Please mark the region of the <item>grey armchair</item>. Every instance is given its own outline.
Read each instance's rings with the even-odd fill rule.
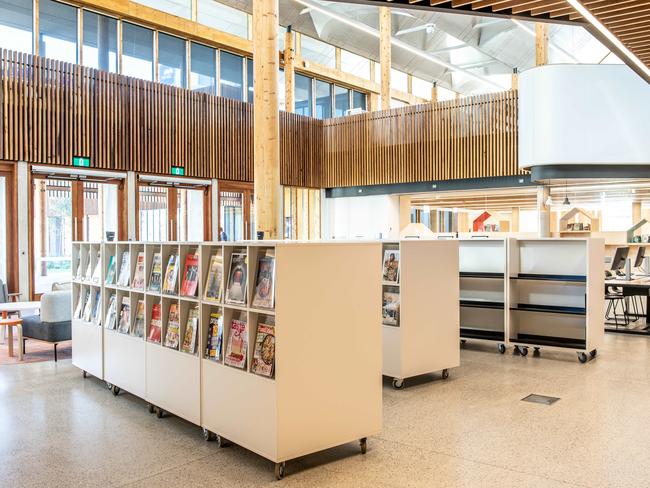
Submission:
[[[40,316],[23,317],[23,351],[25,348],[25,339],[31,339],[53,343],[54,345],[54,355],[55,363],[58,359],[57,354],[57,346],[59,342],[66,341],[71,339],[71,291],[65,289],[44,293],[41,298]]]

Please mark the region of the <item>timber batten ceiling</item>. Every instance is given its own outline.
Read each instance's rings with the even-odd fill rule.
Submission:
[[[582,25],[623,60],[627,62],[627,57],[621,54],[617,48],[579,14],[567,0],[357,0],[331,0],[379,6],[383,5],[392,7],[426,9],[443,12],[451,12],[515,18],[523,20],[557,22]],[[650,0],[581,0],[580,3],[633,53],[646,67],[650,68]],[[630,61],[626,63],[650,83],[650,77]]]

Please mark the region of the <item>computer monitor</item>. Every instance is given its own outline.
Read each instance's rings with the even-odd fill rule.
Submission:
[[[614,271],[624,269],[625,265],[629,252],[629,247],[617,247],[613,260],[612,258],[611,269]]]
[[[639,268],[642,266],[644,257],[645,257],[645,246],[639,246],[637,252],[634,265],[635,268]]]

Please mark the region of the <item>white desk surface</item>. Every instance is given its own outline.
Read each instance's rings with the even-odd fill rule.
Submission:
[[[40,301],[29,301],[27,302],[14,302],[0,303],[0,312],[18,312],[32,310],[36,310],[40,309]]]

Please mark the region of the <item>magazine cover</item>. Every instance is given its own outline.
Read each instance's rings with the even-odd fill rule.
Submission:
[[[93,310],[91,295],[90,290],[87,290],[87,292],[85,296],[85,302],[83,314],[83,320],[86,322],[90,322],[92,318],[92,308]]]
[[[91,281],[94,283],[100,283],[101,267],[101,252],[98,251],[97,256],[97,260],[92,274]]]
[[[223,341],[223,317],[221,313],[217,312],[212,312],[210,315],[210,321],[208,327],[208,332],[206,352],[206,358],[217,361],[221,358],[222,345]]]
[[[116,293],[111,293],[109,300],[108,309],[106,314],[105,327],[110,330],[114,330],[116,327]]]
[[[81,262],[81,256],[79,255],[76,260],[76,268],[75,266],[76,272],[75,279],[80,280],[82,276],[82,271],[84,271],[80,268],[82,267]]]
[[[178,255],[173,254],[169,256],[167,268],[165,274],[162,292],[166,294],[176,294],[176,283],[178,271]]]
[[[125,334],[129,334],[130,328],[130,297],[123,297],[122,300],[120,311],[118,328],[118,332]]]
[[[399,277],[399,264],[400,252],[397,250],[385,250],[384,252],[383,269],[382,278],[384,282],[394,283],[398,283]]]
[[[198,307],[189,310],[186,328],[181,349],[182,352],[193,354],[196,352],[196,345],[197,333],[199,318],[199,311]]]
[[[161,337],[161,328],[162,324],[161,319],[161,304],[157,303],[153,305],[152,310],[150,327],[148,339],[151,342],[160,343]]]
[[[180,325],[180,319],[178,305],[179,304],[173,303],[170,306],[169,313],[166,337],[165,338],[164,346],[167,347],[178,350],[179,345]]]
[[[152,265],[149,286],[149,290],[155,292],[161,292],[162,272],[162,257],[161,253],[154,253],[152,260]]]
[[[135,318],[132,329],[130,332],[131,335],[138,337],[143,337],[144,333],[145,313],[145,304],[144,300],[138,300]]]
[[[274,372],[275,344],[274,326],[266,324],[259,323],[257,330],[253,362],[251,366],[253,373],[264,376],[272,377]]]
[[[92,267],[92,258],[89,254],[87,260],[87,264],[84,276],[84,280],[90,281],[92,278],[93,271],[94,271]]]
[[[181,288],[181,295],[185,296],[194,297],[196,296],[196,292],[198,285],[198,270],[199,258],[198,254],[187,254],[185,261],[185,265],[183,275],[183,280]]]
[[[221,255],[212,255],[210,259],[208,275],[205,284],[204,299],[208,300],[219,301],[221,300],[223,276],[223,272],[222,259]]]
[[[85,297],[87,290],[80,290],[79,296],[73,317],[76,319],[82,319],[84,307],[85,305]]]
[[[107,270],[106,278],[105,283],[109,285],[110,285],[114,284],[116,268],[115,258],[116,257],[111,255],[109,258],[109,262]]]
[[[92,315],[92,319],[93,325],[101,326],[101,290],[97,290],[95,294],[95,300]]]
[[[389,291],[383,291],[382,310],[382,322],[384,325],[399,326],[400,306],[400,297],[399,292]]]
[[[245,253],[233,253],[231,259],[228,283],[225,299],[226,303],[235,304],[246,304],[247,277],[247,258]]]
[[[138,289],[144,290],[145,266],[145,257],[144,252],[139,252],[137,258],[136,266],[132,282],[132,287]]]
[[[117,285],[127,287],[129,284],[130,275],[129,266],[129,251],[125,251],[122,255],[120,270],[118,277]]]
[[[224,362],[225,364],[242,369],[246,367],[247,350],[248,342],[248,331],[247,322],[241,320],[233,319],[231,325]]]
[[[273,308],[274,304],[274,284],[275,258],[266,256],[267,257],[260,257],[258,264],[257,274],[255,287],[255,291],[252,303],[252,307],[269,308]]]

